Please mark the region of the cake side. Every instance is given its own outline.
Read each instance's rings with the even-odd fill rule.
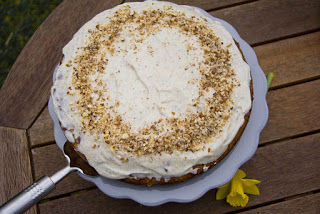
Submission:
[[[148,1],[143,3],[125,4],[99,14],[81,28],[71,41],[63,50],[64,57],[58,70],[55,84],[52,89],[54,108],[69,141],[77,144],[77,150],[85,155],[89,163],[103,176],[118,179],[132,178],[138,180],[145,179],[168,182],[173,178],[200,173],[194,166],[212,163],[219,160],[228,151],[239,129],[245,125],[245,116],[251,108],[250,88],[250,71],[232,37],[219,23],[208,20],[198,11],[192,8],[169,3]],[[110,29],[115,30],[110,35]]]

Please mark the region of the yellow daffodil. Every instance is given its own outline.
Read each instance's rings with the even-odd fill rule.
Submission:
[[[255,195],[260,195],[259,190],[256,185],[260,183],[260,181],[252,179],[243,179],[247,176],[246,175],[243,171],[239,169],[231,181],[230,181],[226,184],[218,188],[218,190],[216,194],[216,198],[217,200],[221,200],[227,198],[226,201],[231,205],[235,207],[241,206],[242,207],[246,206],[249,200],[249,197],[244,193]]]

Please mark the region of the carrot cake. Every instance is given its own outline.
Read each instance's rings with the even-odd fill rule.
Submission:
[[[147,1],[143,2],[126,3],[100,13],[80,28],[69,43],[63,49],[63,57],[57,69],[55,82],[51,90],[54,109],[68,141],[73,143],[74,147],[100,175],[113,179],[121,179],[127,182],[142,184],[171,183],[182,181],[201,173],[213,166],[227,154],[239,138],[248,120],[251,104],[250,86],[251,82],[250,69],[232,36],[220,23],[207,18],[198,10],[189,6],[182,6],[167,2]]]

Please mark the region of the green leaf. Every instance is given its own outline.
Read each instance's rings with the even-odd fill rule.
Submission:
[[[271,83],[274,77],[274,76],[273,72],[269,72],[267,75],[267,89],[269,90]]]
[[[62,0],[35,0],[31,1],[27,0],[20,0],[8,1],[0,0],[0,22],[1,26],[0,31],[0,71],[6,70],[10,70],[16,59],[23,48],[34,32],[44,20]],[[1,87],[7,74],[2,74],[5,72],[1,72],[0,83],[0,87]]]

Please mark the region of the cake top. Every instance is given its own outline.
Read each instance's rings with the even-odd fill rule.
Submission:
[[[250,108],[249,70],[231,36],[220,23],[209,20],[198,11],[187,7],[164,2],[146,1],[148,2],[125,4],[99,14],[81,28],[70,42],[63,50],[64,58],[58,69],[56,82],[52,90],[56,112],[63,127],[67,128],[66,135],[69,141],[78,143],[79,151],[85,154],[90,164],[90,157],[103,153],[111,153],[113,158],[120,160],[121,164],[147,158],[149,162],[160,167],[164,162],[166,156],[179,155],[179,163],[201,153],[211,154],[214,149],[217,154],[226,148],[225,135],[230,135],[228,128],[232,128],[234,136],[238,130],[232,126],[240,127],[243,122],[243,118],[235,125],[230,125],[234,112],[238,118],[238,108],[240,104],[242,118]],[[223,138],[220,148],[214,148],[211,144],[218,144]],[[239,103],[238,99],[244,95],[245,99]],[[100,162],[95,156],[93,162]],[[135,172],[126,172],[127,176]],[[188,165],[188,171],[193,167]]]
[[[66,66],[73,67],[72,82],[67,94],[72,94],[76,93],[79,98],[76,103],[71,103],[76,114],[82,119],[82,132],[94,131],[104,134],[104,140],[116,150],[124,149],[128,152],[135,152],[139,154],[167,152],[171,154],[174,150],[185,151],[202,149],[197,146],[208,140],[208,137],[218,133],[229,118],[232,100],[230,96],[236,81],[230,65],[230,55],[228,49],[223,49],[220,41],[206,23],[206,19],[199,19],[194,16],[188,17],[184,12],[172,10],[170,6],[164,7],[164,10],[147,9],[138,14],[127,5],[116,11],[107,23],[96,24],[96,28],[88,31],[90,35],[88,42]],[[186,67],[180,67],[166,72],[170,75],[163,75],[159,65],[153,64],[143,71],[139,70],[137,63],[130,62],[141,51],[146,47],[151,57],[156,58],[166,53],[160,51],[158,45],[166,45],[165,39],[159,38],[163,36],[168,37],[179,35],[182,48],[192,59],[185,63]],[[133,86],[126,85],[124,86],[132,89],[135,93],[130,93],[130,99],[124,99],[120,96],[110,96],[108,85],[108,80],[104,82],[99,76],[105,75],[104,72],[108,72],[108,59],[121,58],[128,67],[124,69],[113,67],[118,73],[127,72],[123,82],[131,80],[129,71],[135,73],[132,78],[140,78]],[[156,81],[170,81],[172,73],[178,73],[181,78],[188,75],[192,72],[199,72],[200,76],[195,75],[181,79],[182,88],[189,84],[193,84],[190,89],[197,91],[192,101],[181,107],[175,107],[170,98],[182,99],[187,95],[177,87],[179,83],[175,82],[163,85],[155,84]],[[143,106],[130,106],[136,101],[141,102]],[[161,103],[155,100],[165,96]],[[179,55],[175,55],[176,64],[179,60]],[[205,106],[199,101],[205,98]],[[202,55],[202,59],[197,62],[196,58]],[[129,93],[126,87],[122,92]],[[146,112],[145,108],[151,108],[151,110]],[[155,114],[151,119],[149,114]],[[170,102],[167,106],[164,102]]]

